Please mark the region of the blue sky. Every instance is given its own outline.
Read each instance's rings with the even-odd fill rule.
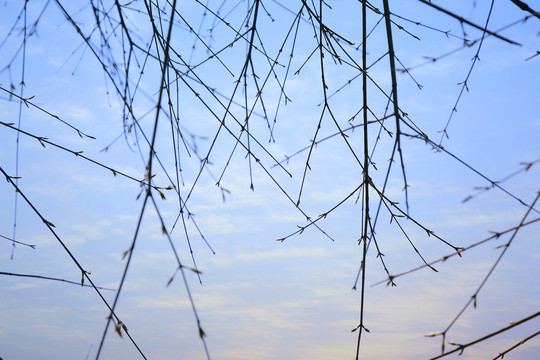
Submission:
[[[251,170],[245,149],[237,149],[226,167],[236,140],[221,129],[202,175],[199,158],[208,153],[224,112],[217,101],[192,80],[186,80],[218,115],[217,120],[180,81],[177,108],[183,135],[192,148],[179,150],[182,173],[180,191],[204,236],[203,240],[193,222],[178,223],[171,234],[183,264],[192,267],[191,249],[202,279],[190,270],[185,272],[212,359],[354,359],[360,294],[352,290],[363,253],[358,243],[361,232],[361,202],[356,203],[357,193],[319,224],[328,236],[310,226],[301,234],[287,237],[307,222],[296,206],[308,150],[293,156],[279,168],[267,153],[281,161],[310,145],[323,109],[319,58],[315,55],[303,65],[317,44],[308,21],[300,21],[297,43],[285,89],[292,102],[280,102],[280,85],[271,77],[250,121],[250,130],[268,152],[253,142],[249,143],[264,169],[253,160]],[[31,105],[22,107],[20,128],[142,181],[149,154],[140,132],[123,135],[122,108],[111,82],[54,2],[49,3],[26,47],[24,97],[95,139],[88,138]],[[98,287],[117,289],[127,260],[121,256],[131,245],[144,198],[141,184],[21,133],[18,152],[20,189],[49,222]],[[500,180],[539,158],[538,56],[525,61],[539,50],[539,19],[531,18],[500,33],[523,46],[485,37],[477,62],[449,126],[444,148],[492,180]],[[440,353],[441,340],[423,335],[444,330],[477,289],[510,238],[511,232],[436,265],[438,273],[424,269],[396,279],[397,287],[368,286],[386,278],[373,245],[367,258],[365,326],[371,331],[363,335],[361,359],[428,359]],[[407,177],[410,216],[455,246],[466,247],[519,224],[528,210],[515,197],[530,205],[538,193],[538,164],[500,184],[514,197],[496,188],[483,192],[474,188],[490,186],[489,182],[451,156],[418,139],[401,138]],[[94,359],[109,311],[93,289],[57,281],[2,275],[0,279],[0,356],[4,359]],[[152,205],[145,212],[132,261],[116,311],[148,359],[206,359],[181,273],[167,286],[178,266]],[[537,223],[522,227],[477,299],[477,309],[468,308],[447,334],[447,340],[461,343],[471,341],[538,311],[540,289],[535,281],[540,255]],[[398,73],[400,107],[434,141],[438,143],[479,45],[474,45],[409,72],[422,87],[421,91],[408,74]],[[16,241],[37,245],[35,249],[0,238],[0,272],[38,275],[80,282],[81,271],[24,200],[17,197]],[[314,219],[353,192],[361,184],[362,170],[339,135],[317,144],[312,153],[300,207]],[[418,2],[391,4],[393,13],[456,36],[452,36],[394,17],[395,21],[420,40],[394,28],[397,58],[409,68],[459,48],[464,39],[459,23]],[[231,96],[248,48],[243,40],[226,48],[234,33],[223,24],[216,25],[209,40],[213,17],[191,2],[179,2],[180,13],[197,29],[202,18],[201,35],[228,67],[212,59],[193,71],[223,95]],[[342,129],[362,122],[360,115],[349,121],[361,108],[362,83],[357,70],[333,63],[327,53],[325,67],[330,95],[329,105]],[[21,20],[7,37],[23,5],[4,2],[0,13],[1,59],[0,86],[19,95],[22,72]],[[384,209],[377,221],[376,235],[391,275],[422,265],[422,261]],[[356,45],[344,47],[360,62],[361,7],[335,0],[323,12],[328,25]],[[266,51],[275,57],[295,16],[273,1],[266,1],[259,29]],[[148,62],[132,106],[143,131],[151,135],[160,76],[156,63]],[[539,318],[465,350],[466,359],[490,359],[538,330]],[[165,171],[155,164],[155,184],[166,187],[176,171],[169,119],[161,113],[156,150]],[[452,253],[451,249],[403,217],[400,222],[427,262]],[[196,64],[210,55],[196,39],[183,25],[173,28],[173,45],[187,63]],[[0,236],[13,238],[15,192],[11,183],[0,182]],[[12,177],[16,172],[16,130],[0,123],[0,166]],[[381,189],[394,140],[383,131],[372,156],[378,170],[370,169],[373,180]],[[119,337],[111,326],[100,358],[137,358],[138,353],[126,337]],[[509,1],[495,4],[488,28],[497,30],[527,15]],[[459,6],[443,0],[437,3],[477,23],[485,23],[490,1],[478,1]],[[179,213],[178,199],[172,190],[164,190],[166,201],[154,195],[166,226],[170,231]],[[150,38],[138,0],[123,8],[142,44]],[[20,103],[3,90],[0,99],[0,122],[18,124]],[[403,176],[396,160],[386,190],[387,196],[404,208]],[[95,24],[90,8],[81,3],[65,5],[83,31],[90,34]],[[383,20],[368,39],[370,64],[386,53]],[[220,11],[238,29],[251,2],[225,2]],[[387,55],[368,71],[379,86],[390,93]],[[540,339],[534,338],[508,355],[531,360],[540,353]],[[387,99],[370,83],[369,106],[376,116],[383,117]],[[252,62],[261,83],[268,73],[268,61],[257,52]],[[362,153],[363,131],[361,126],[347,133],[357,155]],[[326,138],[338,130],[326,113],[317,138]],[[28,23],[38,17],[45,4],[28,4]],[[260,114],[267,112],[270,125],[280,103],[271,143],[267,122]],[[249,72],[247,100],[252,103],[257,91]],[[467,39],[481,39],[481,32],[465,25]],[[287,64],[292,43],[287,42],[279,64]],[[370,147],[374,143],[379,126],[370,126]],[[102,290],[105,299],[112,304],[116,291]],[[235,104],[230,112],[243,119],[245,111]],[[244,102],[243,81],[233,100]],[[284,79],[286,67],[275,67],[280,81]],[[129,78],[133,86],[140,72],[134,68]],[[380,18],[370,12],[369,25],[374,26]],[[236,131],[240,128],[228,116],[226,124]],[[290,202],[268,174],[292,197]],[[216,12],[222,2],[209,1]],[[123,54],[114,47],[113,54],[119,60]],[[535,220],[539,213],[532,211],[527,220]],[[91,42],[99,49],[95,32]],[[393,130],[393,119],[384,125]],[[295,12],[301,6],[286,5]]]

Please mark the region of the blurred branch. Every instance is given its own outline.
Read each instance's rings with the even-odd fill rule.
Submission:
[[[540,335],[540,331],[537,332],[525,338],[518,343],[513,346],[502,352],[492,360],[496,360],[499,358],[503,359],[506,354],[513,350],[522,345],[527,341],[539,335]]]
[[[464,39],[463,43],[460,47],[435,57],[431,56],[423,56],[427,61],[411,66],[402,68],[398,70],[405,73],[410,73],[411,70],[419,68],[429,64],[432,64],[444,58],[454,54],[460,51],[471,47],[472,45],[481,40],[484,35],[484,32],[481,37],[474,40],[470,40]],[[504,26],[494,32],[499,32],[503,30],[507,29],[519,24],[522,24],[526,21],[532,16],[528,15]],[[491,36],[489,33],[487,36]]]
[[[81,285],[84,285],[84,280],[86,279],[99,296],[102,301],[111,312],[111,317],[114,317],[118,323],[121,323],[120,319],[112,309],[107,301],[96,285],[93,282],[89,276],[90,272],[85,270],[77,259],[54,229],[54,224],[44,218],[42,214],[26,196],[1,166],[0,171],[5,177],[7,182],[11,184],[13,188],[17,191],[38,217],[42,221],[49,231],[55,238],[72,260],[76,266],[81,272]],[[131,342],[136,348],[141,356],[146,359],[142,351],[135,341],[127,331],[127,328],[125,328],[127,334]]]
[[[540,13],[537,12],[531,8],[525,3],[523,1],[517,0],[511,0],[512,2],[513,3],[521,9],[528,12],[534,16],[540,19]]]
[[[540,315],[540,311],[536,313],[522,319],[516,322],[511,322],[509,326],[500,329],[487,335],[465,344],[458,344],[451,342],[449,342],[453,345],[458,346],[455,349],[431,358],[428,360],[434,360],[439,359],[446,356],[459,351],[461,356],[462,352],[463,354],[464,349],[470,346],[474,345],[504,332],[530,320]],[[439,334],[428,334],[425,336],[431,337]]]
[[[500,246],[504,248],[501,253],[476,290],[467,302],[458,313],[446,328],[440,333],[443,339],[442,348],[444,353],[444,343],[445,337],[447,333],[470,305],[473,304],[475,309],[477,305],[477,299],[478,295],[483,287],[487,282],[490,277],[512,243],[520,229],[524,226],[526,219],[534,207],[534,206],[540,197],[540,190],[535,199],[523,217],[519,225],[515,229],[511,237],[508,242]]]
[[[83,132],[66,121],[61,119],[59,116],[54,114],[35,104],[30,100],[34,98],[34,95],[28,98],[24,98],[8,90],[1,86],[0,85],[0,90],[1,90],[7,93],[11,96],[15,97],[24,103],[27,107],[30,105],[52,117],[63,123],[69,127],[75,130],[81,138],[84,136],[91,139],[95,139],[95,137],[87,134]]]
[[[475,247],[484,243],[490,240],[497,239],[502,235],[515,230],[519,227],[523,227],[540,221],[540,218],[537,218],[524,223],[522,225],[518,225],[500,232],[496,232],[491,236],[487,238],[465,247],[461,250],[455,252],[428,263],[395,275],[390,275],[388,279],[382,280],[371,285],[372,287],[386,282],[390,284],[395,278],[400,277],[440,262],[444,262],[450,258],[460,254]]]
[[[522,168],[515,171],[501,179],[495,182],[499,184],[505,181],[510,179],[515,176],[521,173],[521,172],[525,172],[529,170],[532,166],[539,162],[540,162],[540,158],[537,159],[531,162],[519,162],[522,167]],[[475,194],[467,196],[462,202],[466,202],[481,194],[490,190],[494,187],[491,186],[487,186],[483,187],[475,187],[475,189],[479,191]]]
[[[502,191],[517,201],[524,206],[529,207],[532,205],[526,203],[525,201],[519,198],[505,188],[499,185],[497,181],[492,180],[487,176],[465,161],[453,153],[449,151],[441,145],[436,144],[435,142],[428,138],[426,134],[421,134],[419,133],[415,135],[408,134],[404,134],[404,135],[424,141],[428,144],[432,145],[434,150],[438,152],[441,151],[445,153],[453,158],[466,167],[490,183],[492,187],[495,187]],[[533,207],[532,210],[540,215],[540,210]]]
[[[516,42],[506,38],[496,33],[478,25],[464,18],[445,9],[437,5],[432,3],[425,0],[419,0],[420,2],[448,15],[456,19],[462,23],[464,23],[493,36],[499,39],[514,45],[522,46],[522,44]]]
[[[25,242],[18,241],[8,237],[1,235],[0,234],[0,238],[2,238],[15,243],[26,246],[31,247],[33,249],[35,249],[36,245],[24,243]]]
[[[32,278],[43,279],[47,280],[63,282],[76,285],[81,286],[81,284],[81,282],[77,282],[63,279],[45,276],[29,274],[23,274],[4,272],[0,271],[0,275],[12,276],[21,277]],[[115,289],[101,287],[97,286],[96,288],[102,290],[115,291]],[[94,287],[91,285],[83,284],[82,286],[85,287]]]

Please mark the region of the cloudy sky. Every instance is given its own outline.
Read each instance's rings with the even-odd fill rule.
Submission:
[[[211,359],[354,359],[360,310],[360,292],[354,289],[361,260],[362,171],[354,155],[363,156],[362,75],[351,63],[361,64],[361,4],[331,0],[322,12],[327,26],[348,41],[333,42],[344,63],[334,62],[327,52],[323,63],[329,98],[325,108],[316,35],[307,11],[297,20],[300,2],[263,1],[252,60],[244,79],[242,70],[249,45],[245,40],[231,41],[250,28],[242,25],[253,1],[179,2],[171,38],[181,79],[170,73],[170,93],[182,138],[171,137],[170,112],[161,112],[156,140],[153,184],[162,188],[177,186],[186,205],[182,214],[176,191],[163,189],[142,211],[146,193],[143,186],[149,151],[145,136],[152,137],[161,74],[156,61],[135,50],[130,65],[129,83],[137,125],[126,115],[114,86],[123,82],[125,64],[115,4],[96,4],[99,16],[110,11],[110,17],[100,22],[104,37],[100,39],[92,7],[85,2],[30,2],[25,14],[21,3],[5,2],[0,5],[0,167],[21,190],[18,196],[11,181],[0,182],[0,358],[5,359],[95,359],[109,313],[106,303],[113,304],[135,234],[137,240],[115,312],[147,359],[207,359],[190,300],[191,294]],[[448,331],[445,340],[465,344],[538,312],[540,288],[535,281],[539,262],[538,223],[533,222],[513,232],[513,227],[539,218],[540,204],[527,213],[538,192],[540,115],[538,109],[540,65],[539,18],[530,17],[511,2],[496,2],[487,27],[505,38],[483,37],[481,32],[416,1],[391,5],[397,66],[410,72],[397,72],[399,105],[414,125],[447,151],[436,151],[431,143],[403,135],[401,139],[407,194],[399,156],[395,156],[384,194],[404,210],[408,203],[410,219],[398,218],[399,226],[382,206],[374,233],[392,276],[423,265],[411,241],[428,263],[454,253],[453,249],[415,224],[412,218],[454,246],[467,247],[486,239],[482,244],[434,265],[438,273],[425,268],[394,279],[397,287],[385,286],[386,274],[372,242],[366,264],[365,327],[371,332],[362,334],[361,359],[428,359],[441,353],[441,337],[424,337],[446,329],[477,290],[509,242],[503,257],[476,298],[476,308],[470,305]],[[389,113],[386,94],[391,92],[384,20],[371,10],[368,15],[369,96],[370,126],[371,178],[382,189],[395,141],[395,119],[379,120]],[[467,359],[490,359],[539,330],[540,320],[536,318],[464,351]],[[152,46],[144,4],[136,0],[121,7],[135,43]],[[110,325],[100,358],[143,358],[125,334],[121,338]],[[485,25],[491,2],[482,0],[456,6],[445,0],[437,3],[475,23]],[[508,354],[508,358],[532,359],[540,352],[540,339],[535,338]],[[80,286],[81,270],[36,212],[54,225],[54,232],[100,290]],[[245,120],[244,103],[253,104],[263,83],[262,100],[257,100],[248,124],[253,138],[248,139],[233,118]],[[159,215],[184,266],[198,269],[202,275],[185,268],[185,284]],[[314,219],[341,204],[316,226],[307,226],[306,215]],[[90,49],[66,17],[61,5],[89,40]],[[163,3],[162,26],[166,35],[171,8]],[[372,218],[379,205],[372,189]],[[108,66],[110,77],[104,74],[97,56]],[[31,100],[22,106],[15,94]],[[220,125],[231,97],[230,113]],[[345,143],[336,124],[349,135]],[[228,20],[227,24],[216,20],[215,13]],[[279,64],[273,68],[264,53]]]

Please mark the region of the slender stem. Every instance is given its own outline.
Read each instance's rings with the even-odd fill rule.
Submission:
[[[364,196],[363,211],[362,239],[363,243],[362,254],[362,267],[360,315],[356,353],[356,359],[358,360],[360,355],[360,347],[362,334],[364,329],[365,291],[366,279],[365,281],[367,252],[367,242],[369,226],[369,190],[370,186],[369,175],[369,158],[368,135],[368,112],[367,65],[367,7],[366,0],[362,0],[362,59],[363,103],[363,119],[364,125],[363,129],[364,139],[364,157],[363,180],[363,192]]]
[[[458,347],[452,350],[439,355],[429,359],[430,360],[434,360],[439,359],[446,356],[459,351],[462,352],[466,348],[488,339],[494,336],[502,333],[508,330],[534,318],[540,316],[540,312],[536,312],[538,313],[533,314],[522,319],[516,322],[512,322],[509,326],[507,326],[489,334],[468,343],[464,344],[457,345]]]

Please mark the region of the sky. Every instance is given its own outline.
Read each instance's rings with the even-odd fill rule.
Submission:
[[[239,33],[251,34],[244,23],[253,1],[217,1],[197,2],[178,1],[171,38],[171,60],[181,76],[169,72],[172,116],[164,98],[157,129],[152,182],[161,189],[145,207],[145,177],[161,79],[159,64],[135,48],[129,67],[129,95],[136,123],[127,115],[115,87],[125,83],[127,37],[121,37],[114,2],[98,2],[102,39],[91,6],[86,2],[29,2],[25,17],[21,1],[0,3],[0,167],[19,188],[18,196],[11,181],[0,181],[0,359],[95,359],[109,314],[106,303],[113,304],[130,253],[131,260],[115,311],[147,359],[355,359],[361,299],[360,282],[355,286],[362,255],[361,168],[355,156],[363,158],[362,75],[353,63],[362,61],[361,4],[332,0],[323,9],[323,22],[342,40],[331,42],[343,62],[333,61],[327,46],[323,64],[328,91],[325,107],[317,35],[306,10],[298,21],[294,20],[301,5],[270,0],[261,3],[254,47],[241,38],[229,46]],[[375,237],[391,276],[416,268],[427,262],[453,254],[453,248],[426,233],[425,228],[454,246],[466,248],[489,238],[479,245],[434,265],[437,272],[424,268],[393,279],[397,286],[386,286],[387,274],[372,242],[367,257],[364,326],[360,359],[429,359],[441,353],[441,338],[423,335],[444,331],[476,292],[504,250],[504,255],[476,297],[476,307],[469,306],[447,332],[445,350],[473,341],[539,311],[540,289],[536,281],[540,256],[537,222],[512,230],[522,222],[538,219],[539,204],[526,215],[539,190],[539,80],[540,20],[519,9],[511,2],[495,2],[487,28],[497,32],[520,45],[486,35],[417,1],[391,3],[396,66],[410,71],[397,71],[399,107],[408,115],[402,124],[401,145],[406,181],[398,154],[389,162],[397,133],[388,103],[391,85],[384,20],[373,11],[368,12],[369,116],[368,139],[371,159],[370,174],[376,187],[382,190],[388,167],[392,164],[384,194],[409,216],[392,218],[383,205],[376,219]],[[539,330],[539,317],[466,349],[460,359],[491,359]],[[156,54],[143,1],[123,3],[122,12],[134,42]],[[143,358],[123,331],[120,337],[110,325],[99,359]],[[441,6],[476,24],[485,25],[491,1],[436,2]],[[540,353],[540,340],[537,336],[504,356],[510,359],[537,359]],[[245,103],[255,105],[249,119],[249,140],[239,124],[246,119]],[[74,258],[100,290],[81,286],[81,273]],[[162,2],[162,31],[166,36],[171,7]],[[376,192],[372,188],[370,207],[373,221],[378,205]],[[420,128],[441,150],[412,134]],[[170,238],[184,267],[185,283],[169,241]],[[61,6],[87,37],[87,44],[66,17]],[[168,187],[177,187],[186,206],[181,214],[178,195]],[[205,335],[203,345],[190,297]],[[244,78],[242,70],[249,51],[253,54]],[[329,214],[311,227],[306,220]],[[50,222],[64,248],[40,217]],[[178,127],[171,130],[171,117],[178,116]],[[339,136],[338,125],[348,136]],[[444,358],[458,359],[457,352]],[[382,10],[382,1],[372,5]]]

